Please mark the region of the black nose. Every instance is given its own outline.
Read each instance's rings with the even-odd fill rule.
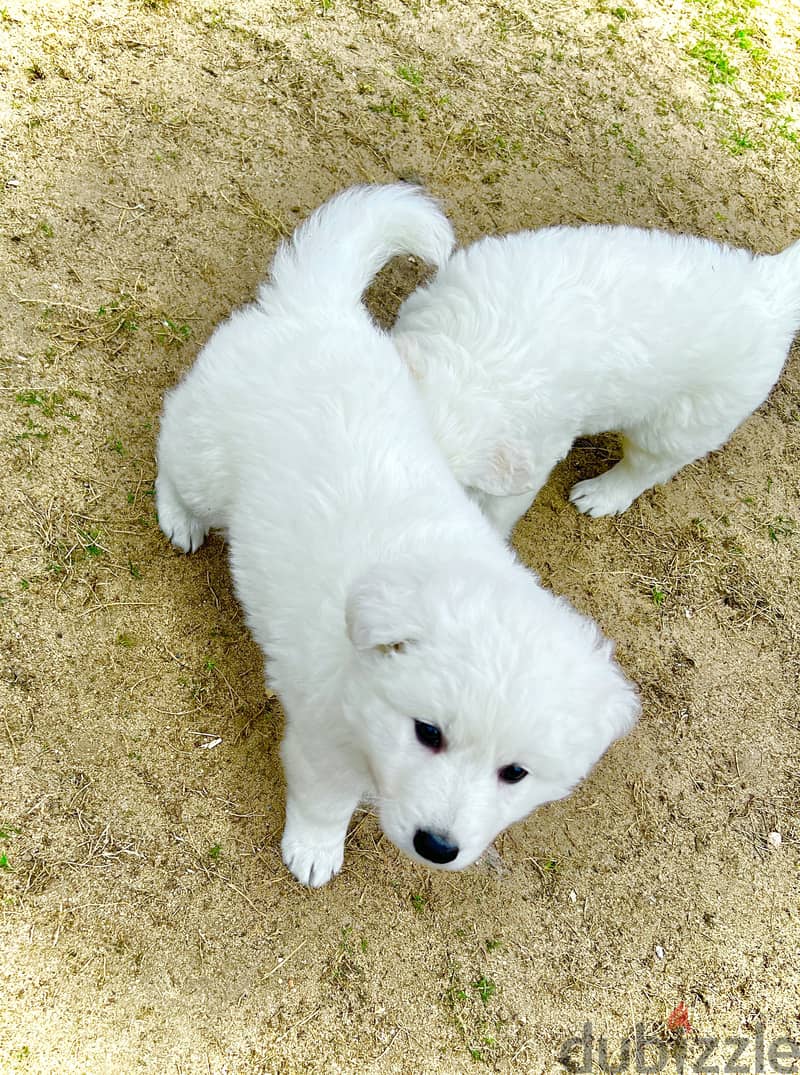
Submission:
[[[444,837],[425,830],[417,830],[414,837],[413,844],[418,854],[429,861],[439,864],[449,863],[455,859],[459,852],[459,847],[451,843]]]

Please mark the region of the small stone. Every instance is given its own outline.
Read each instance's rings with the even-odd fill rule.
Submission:
[[[665,958],[665,953],[663,947],[659,945],[655,945],[655,954],[657,959],[662,960]]]
[[[780,832],[776,831],[771,831],[768,836],[768,839],[771,845],[776,848],[780,847],[782,843],[782,837]]]

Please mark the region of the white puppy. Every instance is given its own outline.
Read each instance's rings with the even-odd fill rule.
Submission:
[[[605,474],[576,484],[569,497],[583,513],[598,516],[623,512],[642,491],[672,477],[681,467],[724,444],[738,425],[765,399],[779,375],[800,320],[800,242],[779,255],[759,257],[703,239],[622,227],[589,226],[577,228],[559,227],[482,240],[455,254],[429,285],[414,292],[401,308],[392,336],[417,380],[436,436],[461,484],[470,489],[503,534],[508,535],[576,436],[615,430],[623,432],[624,457]]]
[[[611,742],[629,729],[638,711],[637,699],[596,626],[542,588],[517,561],[453,477],[436,445],[408,372],[387,335],[377,329],[359,300],[363,290],[388,257],[406,251],[440,264],[453,246],[451,228],[434,203],[409,185],[347,190],[318,210],[278,252],[258,298],[215,331],[185,379],[165,400],[158,449],[157,505],[161,528],[186,552],[198,548],[210,527],[222,527],[227,534],[234,583],[251,631],[267,655],[267,676],[283,700],[287,721],[282,750],[287,786],[283,860],[300,881],[318,887],[340,869],[348,820],[362,797],[376,800],[383,830],[412,859],[456,870],[474,861],[499,831],[543,802],[564,796],[587,773]]]

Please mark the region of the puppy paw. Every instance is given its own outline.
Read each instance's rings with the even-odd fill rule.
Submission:
[[[631,490],[609,471],[598,477],[582,481],[573,486],[569,498],[578,510],[592,517],[597,517],[620,514],[630,506],[636,494],[631,495]]]
[[[159,525],[162,531],[172,544],[187,553],[193,552],[203,544],[206,536],[206,530],[196,518],[187,512],[171,489],[160,481],[157,485],[157,509]]]
[[[338,840],[333,843],[315,843],[311,840],[301,840],[284,832],[282,843],[282,852],[283,862],[299,882],[310,887],[320,887],[328,882],[342,868],[344,845],[343,840]]]

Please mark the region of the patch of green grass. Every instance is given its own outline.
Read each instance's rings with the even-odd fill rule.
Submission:
[[[75,423],[79,417],[68,408],[67,398],[82,395],[72,391],[52,391],[32,389],[26,389],[16,392],[15,397],[16,402],[36,412],[38,417],[49,420],[60,418],[67,418]],[[53,433],[62,433],[68,431],[67,427],[60,425],[43,426],[30,412],[26,417],[23,432],[13,435],[16,442],[39,442],[42,446],[48,441]]]
[[[208,851],[209,857],[215,861],[219,860],[221,856],[222,850],[221,845],[217,843],[210,847]]]
[[[163,317],[155,333],[156,338],[166,346],[172,346],[181,345],[187,341],[191,335],[191,329],[189,325],[185,323],[179,323],[169,317]]]
[[[443,996],[469,1055],[474,1060],[486,1063],[498,1060],[497,1035],[502,1030],[503,1024],[491,1015],[491,1010],[487,1005],[498,987],[484,974],[468,983],[462,979],[458,964],[453,962],[450,967],[450,983]]]
[[[783,116],[770,128],[772,133],[796,145],[800,142],[800,133],[792,120],[785,116]]]
[[[331,961],[329,971],[330,979],[345,989],[355,989],[364,975],[364,970],[357,960],[352,941],[353,926],[342,926],[341,937],[336,952]],[[365,949],[362,943],[360,949],[363,954]]]
[[[666,596],[665,591],[660,588],[658,584],[654,584],[651,592],[651,596],[653,603],[656,607],[660,607],[664,604]]]
[[[471,987],[477,992],[484,1004],[486,1004],[496,991],[496,987],[495,983],[485,977],[483,974],[482,977],[471,983]]]
[[[65,400],[63,394],[56,392],[41,392],[31,389],[21,391],[16,394],[16,401],[26,406],[38,408],[44,417],[52,418],[61,413]]]
[[[777,516],[773,521],[767,524],[767,531],[769,538],[772,543],[777,543],[781,537],[792,537],[795,533],[795,524],[793,519],[781,516]]]
[[[613,137],[618,138],[626,153],[637,167],[641,166],[644,161],[644,153],[640,146],[631,138],[624,136],[625,132],[623,124],[619,122],[614,122],[608,129],[608,133]],[[643,136],[646,133],[640,130],[639,134]]]
[[[10,864],[7,856],[4,852],[0,851],[0,869],[10,869]]]
[[[136,641],[134,637],[125,632],[119,632],[116,638],[116,644],[130,649],[136,645]]]
[[[644,152],[632,139],[626,139],[622,143],[628,155],[637,168],[644,163]]]
[[[524,147],[519,139],[510,139],[505,135],[469,122],[453,135],[452,141],[473,155],[488,158],[492,160],[509,161],[521,155]]]
[[[96,313],[98,318],[109,322],[114,326],[112,336],[121,331],[130,334],[135,333],[140,327],[132,308],[133,301],[131,296],[125,295],[107,305],[101,305]]]
[[[746,131],[738,129],[721,140],[730,153],[735,156],[741,155],[748,150],[754,148],[754,143]]]
[[[417,892],[411,895],[411,901],[413,909],[416,913],[421,913],[425,910],[427,902],[425,897]]]
[[[393,118],[398,118],[407,123],[411,118],[413,106],[406,96],[399,99],[393,97],[376,103],[369,104],[369,110],[377,114],[385,114]]]
[[[105,554],[107,550],[100,544],[102,537],[101,531],[91,528],[85,530],[78,528],[77,535],[80,544],[87,556],[97,558]]]
[[[21,433],[16,435],[14,439],[18,441],[33,440],[37,440],[43,443],[50,439],[50,433],[34,423],[32,419],[28,417],[25,430]]]
[[[739,70],[719,45],[709,39],[702,39],[686,51],[690,56],[701,61],[706,70],[710,84],[733,84],[739,76]]]
[[[695,11],[691,24],[696,36],[695,41],[686,50],[687,54],[700,62],[707,75],[709,84],[709,104],[718,109],[720,100],[719,87],[728,86],[741,100],[735,112],[750,111],[756,124],[760,127],[764,119],[765,106],[772,106],[771,115],[779,121],[769,132],[792,143],[793,117],[790,113],[778,116],[775,106],[795,96],[780,84],[784,75],[769,47],[769,37],[761,16],[762,0],[689,0]],[[738,155],[755,146],[750,137],[740,131],[724,138],[723,143],[733,155]]]
[[[765,59],[768,55],[767,50],[754,43],[753,38],[754,31],[750,28],[742,27],[735,30],[733,34],[733,42],[740,48],[748,53],[754,61],[759,61]]]
[[[397,73],[399,77],[414,87],[420,87],[424,81],[422,73],[410,65],[402,65],[397,68]]]

